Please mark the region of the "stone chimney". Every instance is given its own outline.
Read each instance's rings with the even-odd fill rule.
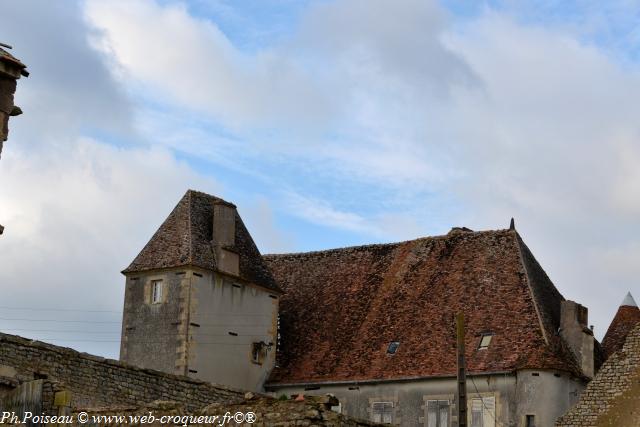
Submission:
[[[234,275],[239,275],[239,256],[235,249],[235,234],[236,208],[234,205],[221,201],[214,202],[213,223],[213,241],[217,266],[217,270]]]
[[[8,125],[9,117],[18,115],[22,113],[21,109],[14,104],[14,94],[16,90],[17,80],[22,76],[28,76],[29,74],[26,70],[26,66],[8,52],[5,48],[10,49],[11,47],[0,42],[0,154],[1,154],[3,142],[7,140],[8,134]]]
[[[17,81],[20,77],[29,75],[24,64],[7,52],[5,49],[12,49],[7,45],[0,42],[0,157],[1,155],[4,141],[8,138],[9,128],[8,130],[9,117],[18,115],[23,112],[18,106],[14,105],[14,94],[16,90]],[[4,232],[4,227],[0,224],[0,235]]]
[[[574,301],[564,300],[561,306],[561,314],[560,335],[567,343],[574,354],[579,365],[586,376],[593,378],[594,374],[594,339],[593,332],[588,326],[588,309]]]

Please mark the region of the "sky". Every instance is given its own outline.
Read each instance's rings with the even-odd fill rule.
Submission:
[[[15,100],[25,113],[12,119],[0,162],[0,221],[6,228],[0,242],[0,330],[117,359],[124,285],[120,272],[134,258],[188,188],[207,192],[234,202],[262,253],[297,252],[446,234],[454,225],[479,230],[507,228],[512,217],[520,234],[565,298],[587,305],[597,339],[601,339],[627,291],[640,298],[640,215],[640,4],[636,1],[551,1],[319,0],[67,1],[25,0],[4,3],[0,21],[0,41],[14,46],[12,53],[26,63],[31,76],[20,80]]]

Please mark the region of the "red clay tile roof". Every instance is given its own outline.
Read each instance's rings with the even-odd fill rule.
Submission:
[[[611,355],[622,348],[629,333],[640,321],[640,309],[635,305],[624,305],[624,302],[619,308],[603,339],[602,344],[605,361]]]
[[[235,208],[235,205],[213,196],[189,189],[143,249],[123,273],[139,272],[149,270],[189,266],[193,266],[216,271],[216,261],[214,253],[215,236],[213,234],[213,203],[223,203]],[[236,210],[235,225],[235,246],[226,248],[239,254],[239,278],[272,290],[282,292],[274,280],[251,236]]]
[[[564,299],[552,283],[514,230],[471,232],[459,229],[444,236],[425,238],[400,243],[364,246],[306,253],[263,256],[278,283],[286,292],[280,299],[281,344],[278,355],[278,366],[269,380],[269,384],[369,380],[451,375],[456,371],[454,315],[462,311],[466,317],[466,354],[469,371],[474,373],[511,371],[519,368],[556,369],[581,375],[574,358],[565,343],[556,333],[560,323],[560,305]],[[488,349],[477,349],[483,333],[492,333],[493,337]],[[388,355],[386,351],[391,341],[401,342],[396,354]]]

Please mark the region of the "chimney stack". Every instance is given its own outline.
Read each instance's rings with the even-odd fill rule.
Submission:
[[[217,267],[217,270],[237,276],[239,275],[239,256],[235,249],[236,206],[222,201],[215,201],[213,207],[213,242]]]
[[[594,339],[593,332],[588,326],[588,309],[574,301],[564,300],[561,306],[561,314],[560,335],[567,343],[573,352],[582,371],[588,377],[593,378],[594,374]]]

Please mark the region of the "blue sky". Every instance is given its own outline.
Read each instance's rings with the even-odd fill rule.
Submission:
[[[444,234],[453,226],[487,229],[505,228],[514,216],[518,230],[564,296],[586,305],[600,338],[627,290],[638,293],[640,186],[639,114],[640,74],[638,51],[640,5],[630,1],[500,2],[355,0],[335,1],[77,1],[60,4],[32,0],[7,4],[0,19],[0,40],[14,45],[14,54],[28,64],[32,76],[20,81],[16,100],[26,113],[12,120],[11,133],[0,162],[0,220],[7,227],[0,246],[0,283],[4,296],[2,306],[78,310],[42,312],[0,309],[0,328],[115,358],[124,279],[119,273],[138,252],[188,187],[215,194],[235,203],[263,253],[311,250]],[[106,326],[104,344],[88,338],[66,343],[74,324],[61,321],[111,321],[86,329],[86,337]]]

